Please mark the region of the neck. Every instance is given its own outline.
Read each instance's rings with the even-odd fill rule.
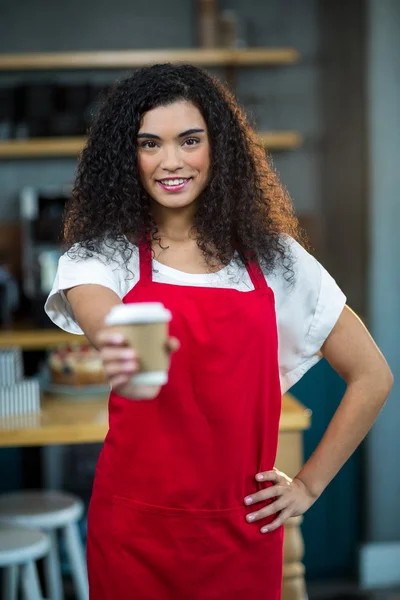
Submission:
[[[195,207],[192,205],[186,207],[170,209],[162,206],[158,204],[158,205],[154,207],[153,213],[158,229],[158,231],[161,236],[170,240],[181,241],[188,240],[193,238],[193,231],[195,211]]]

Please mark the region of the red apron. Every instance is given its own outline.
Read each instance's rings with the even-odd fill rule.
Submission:
[[[247,268],[255,289],[248,292],[226,289],[172,285],[153,282],[151,254],[143,245],[140,249],[140,281],[124,298],[123,302],[161,301],[173,314],[169,332],[180,340],[182,348],[172,357],[169,381],[155,400],[132,401],[111,393],[109,404],[109,430],[98,463],[88,520],[88,565],[91,600],[279,600],[281,596],[283,549],[283,527],[262,535],[259,529],[273,518],[248,524],[245,515],[256,508],[244,507],[244,498],[263,486],[255,481],[255,473],[273,469],[276,455],[281,404],[276,323],[273,294],[257,264],[251,262]]]

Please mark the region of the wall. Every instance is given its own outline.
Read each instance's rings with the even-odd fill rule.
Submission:
[[[368,90],[369,98],[370,160],[369,166],[370,186],[370,291],[369,316],[372,333],[388,360],[397,380],[390,399],[370,435],[367,444],[368,458],[368,516],[369,540],[380,541],[400,540],[399,500],[400,490],[400,476],[398,450],[400,415],[400,362],[399,358],[400,304],[400,272],[399,268],[400,246],[399,228],[400,224],[400,204],[399,200],[400,180],[399,157],[400,130],[400,3],[396,0],[369,0],[369,53],[368,60],[369,82]]]
[[[319,197],[319,160],[318,145],[321,135],[321,124],[317,93],[320,73],[318,62],[318,29],[316,21],[315,0],[306,0],[301,3],[292,0],[248,0],[221,0],[220,7],[237,9],[245,39],[250,46],[278,45],[292,45],[300,51],[303,58],[301,64],[294,67],[242,69],[238,81],[238,98],[257,117],[259,128],[296,129],[305,134],[306,142],[304,147],[296,151],[276,154],[275,163],[300,212],[318,211]],[[173,0],[166,5],[162,0],[153,0],[147,3],[116,0],[111,3],[92,1],[70,0],[61,11],[58,3],[3,0],[0,4],[0,52],[52,51],[138,48],[189,47],[196,46],[196,24],[195,1]],[[43,160],[0,161],[0,220],[11,220],[17,217],[18,209],[16,200],[20,186],[64,183],[72,180],[76,160],[55,158]],[[0,83],[26,77],[48,81],[68,78],[107,81],[116,76],[115,72],[104,73],[88,72],[75,74],[46,73],[42,74],[0,74]]]

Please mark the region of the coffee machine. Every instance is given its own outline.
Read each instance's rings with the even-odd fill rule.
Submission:
[[[22,236],[22,289],[31,309],[31,318],[36,326],[45,327],[51,327],[52,323],[44,311],[44,303],[52,287],[55,277],[60,256],[63,252],[62,245],[62,219],[64,211],[65,203],[71,193],[71,187],[46,186],[41,188],[26,187],[21,190],[19,199]]]

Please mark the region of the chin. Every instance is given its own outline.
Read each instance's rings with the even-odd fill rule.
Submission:
[[[184,208],[192,205],[196,200],[196,198],[184,198],[181,196],[180,198],[178,194],[174,197],[172,196],[167,198],[163,197],[154,197],[154,201],[158,204],[166,208]]]

